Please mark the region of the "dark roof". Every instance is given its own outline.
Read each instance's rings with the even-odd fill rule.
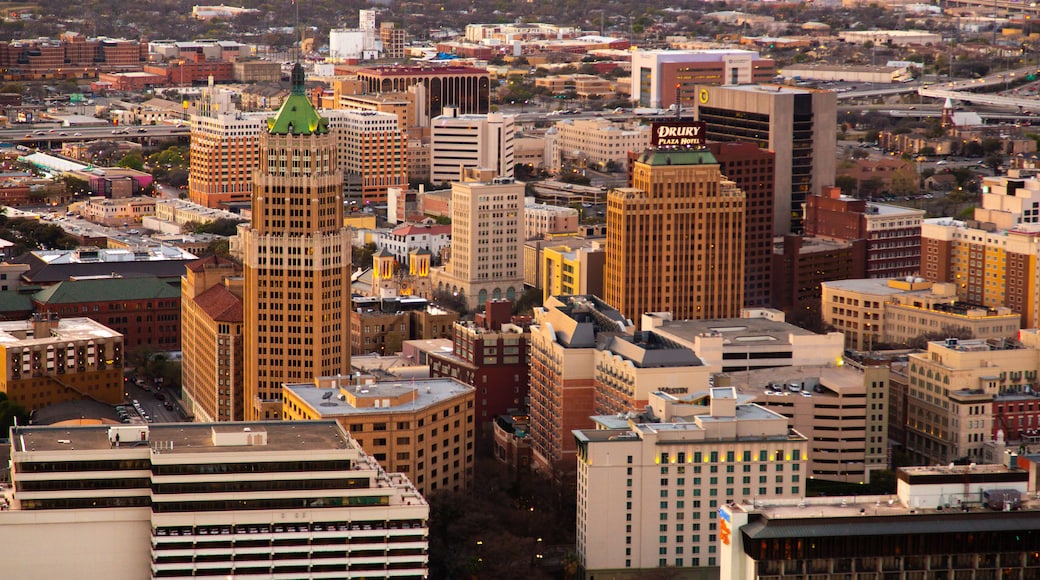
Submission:
[[[156,277],[144,277],[140,278],[112,278],[81,280],[67,280],[53,285],[35,294],[32,300],[44,304],[65,304],[91,302],[105,302],[119,300],[163,299],[180,297],[180,289]]]
[[[28,264],[31,268],[22,275],[24,281],[37,284],[48,285],[78,277],[90,277],[115,275],[126,278],[139,277],[180,278],[184,273],[187,260],[174,259],[170,260],[71,263],[65,264],[48,264],[34,257],[31,252],[12,261]]]
[[[233,267],[238,265],[236,262],[228,258],[215,255],[211,255],[200,259],[189,262],[186,266],[187,269],[196,272],[202,272],[207,268],[214,267],[229,266]]]
[[[196,304],[214,321],[227,322],[242,322],[244,317],[242,300],[222,285],[215,285],[195,297]]]
[[[710,151],[700,149],[678,150],[659,149],[661,150],[649,150],[639,155],[638,162],[654,166],[674,165],[678,166],[693,165],[718,164],[718,162]]]
[[[17,291],[4,291],[0,293],[0,318],[10,319],[5,314],[12,313],[20,314],[23,313],[31,313],[33,308],[31,296]],[[23,316],[17,316],[20,320]]]
[[[895,534],[922,534],[997,531],[1040,528],[1040,511],[987,512],[990,517],[979,517],[979,510],[971,512],[937,512],[898,516],[859,516],[819,518],[779,519],[774,520],[764,519],[750,523],[740,529],[745,537],[755,540],[779,538],[843,537],[848,536],[871,536]]]

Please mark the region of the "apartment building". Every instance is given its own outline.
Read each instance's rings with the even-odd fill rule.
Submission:
[[[725,526],[718,519],[719,509],[727,505],[804,497],[807,478],[808,439],[789,426],[787,417],[754,404],[739,404],[735,388],[712,387],[708,406],[684,422],[641,423],[631,419],[624,427],[575,430],[573,436],[577,443],[577,553],[587,579],[603,576],[626,577],[653,569],[669,569],[691,578],[716,577],[721,563],[719,546],[727,539]]]
[[[334,420],[373,458],[386,469],[405,474],[424,495],[441,490],[459,490],[468,487],[472,481],[474,463],[474,388],[450,378],[417,379],[406,382],[378,382],[346,375],[330,377],[316,377],[313,383],[285,384],[282,415],[288,421]]]
[[[536,202],[534,197],[525,197],[524,218],[524,240],[542,237],[546,234],[564,234],[577,232],[579,223],[579,211],[572,207],[553,205]]]
[[[587,429],[593,427],[589,417],[593,414],[595,397],[595,362],[600,341],[613,334],[633,334],[632,324],[613,308],[594,296],[580,295],[576,296],[557,296],[549,298],[542,307],[535,309],[530,341],[530,420],[534,467],[562,479],[568,478],[574,469],[573,457],[576,451],[571,431],[575,429]]]
[[[471,309],[481,308],[487,300],[505,299],[514,302],[523,290],[523,263],[524,185],[505,177],[496,177],[487,181],[452,182],[451,193],[452,239],[451,255],[446,266],[432,270],[432,282],[437,291],[452,293],[464,297]]]
[[[807,197],[805,221],[805,235],[863,243],[866,261],[865,270],[867,278],[894,278],[918,275],[920,268],[921,224],[925,214],[924,210],[870,202],[842,195],[840,189],[835,187],[823,187],[821,193]]]
[[[514,142],[516,129],[514,118],[500,113],[478,114],[463,114],[458,107],[446,107],[443,114],[431,119],[430,158],[430,181],[435,184],[439,183],[461,181],[463,169],[492,170],[495,177],[512,178],[514,174]]]
[[[359,204],[382,203],[387,201],[387,187],[408,187],[408,149],[405,129],[399,125],[398,117],[394,114],[375,111],[341,111],[327,111],[330,131],[336,135],[339,165],[344,177],[346,198]]]
[[[188,197],[191,202],[210,208],[216,208],[225,203],[249,201],[252,190],[253,172],[258,166],[260,135],[263,131],[268,113],[246,113],[233,110],[230,102],[204,96],[197,113],[191,117],[191,128],[188,191]]]
[[[282,423],[184,424],[126,426],[16,427],[11,434],[12,486],[3,494],[10,507],[0,512],[0,544],[6,577],[15,580],[41,578],[105,578],[110,580],[212,576],[244,578],[377,576],[422,579],[428,575],[428,504],[403,473],[386,473],[342,427],[331,421]]]
[[[877,344],[905,345],[920,337],[927,336],[937,337],[956,336],[966,338],[1006,338],[1015,336],[1021,326],[1021,317],[1004,306],[990,307],[958,301],[956,287],[951,283],[932,283],[916,277],[902,279],[885,280],[873,279],[843,280],[821,283],[822,293],[821,317],[824,323],[835,327],[845,333],[847,348],[866,350]]]
[[[0,367],[0,390],[12,401],[31,411],[56,403],[82,399],[89,399],[107,404],[116,404],[123,401],[123,367],[125,354],[122,335],[89,318],[61,318],[53,314],[34,314],[29,321],[0,322],[0,354],[4,363]]]

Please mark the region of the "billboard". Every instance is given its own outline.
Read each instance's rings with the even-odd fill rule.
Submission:
[[[703,147],[706,142],[706,131],[704,122],[690,121],[678,121],[674,122],[660,122],[651,124],[651,148],[696,148]]]

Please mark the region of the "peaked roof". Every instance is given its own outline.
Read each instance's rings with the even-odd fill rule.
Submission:
[[[36,293],[33,297],[34,301],[45,304],[96,302],[104,302],[125,300],[180,298],[180,289],[156,277],[144,277],[142,278],[112,278],[62,281]]]
[[[315,134],[324,134],[329,132],[329,120],[319,115],[307,97],[304,84],[305,75],[301,64],[297,62],[294,66],[292,73],[292,92],[285,100],[275,117],[268,119],[267,124],[269,133],[274,134],[308,135]]]
[[[195,272],[201,272],[210,267],[229,266],[233,268],[238,265],[238,263],[228,258],[216,255],[212,255],[187,263],[186,268]]]
[[[218,284],[201,293],[194,299],[196,303],[212,320],[223,322],[242,322],[244,318],[242,300],[223,285]]]
[[[427,234],[432,235],[452,234],[452,228],[450,224],[446,225],[434,224],[436,225],[414,224],[405,224],[391,231],[392,235],[402,236],[419,235]]]

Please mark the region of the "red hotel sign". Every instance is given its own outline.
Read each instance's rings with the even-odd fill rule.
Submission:
[[[651,147],[658,148],[686,148],[703,147],[706,142],[706,131],[704,122],[672,122],[668,123],[651,123]]]

